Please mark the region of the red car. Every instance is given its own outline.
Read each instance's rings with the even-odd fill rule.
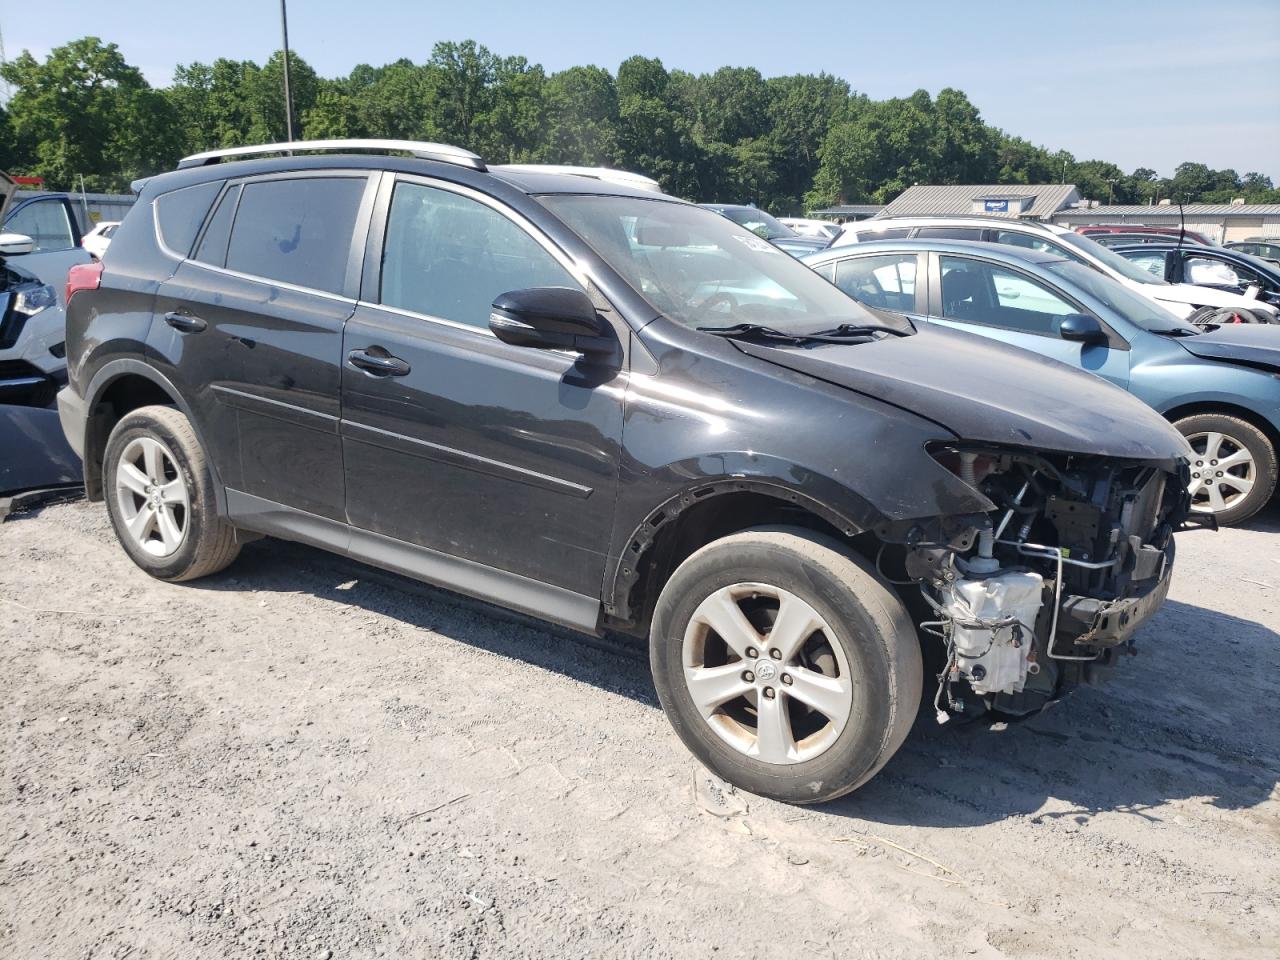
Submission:
[[[1176,238],[1182,231],[1177,227],[1152,226],[1128,224],[1117,224],[1080,226],[1075,228],[1077,233],[1097,239],[1097,235],[1116,234],[1153,234],[1163,236],[1170,236]],[[1206,245],[1213,245],[1213,241],[1209,240],[1203,235],[1194,231],[1186,230],[1185,238],[1199,244]]]

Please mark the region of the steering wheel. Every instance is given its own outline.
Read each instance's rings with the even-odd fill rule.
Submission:
[[[721,303],[727,304],[730,310],[736,309],[739,305],[736,297],[731,294],[723,292],[717,292],[712,294],[690,310],[690,319],[695,325],[707,313]]]

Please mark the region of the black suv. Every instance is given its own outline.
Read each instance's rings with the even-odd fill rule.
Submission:
[[[757,235],[708,210],[632,186],[609,170],[552,173],[490,166],[461,149],[414,143],[355,141],[240,148],[187,158],[176,171],[146,181],[102,262],[72,271],[67,334],[70,385],[58,396],[65,432],[83,458],[88,496],[104,500],[125,551],[148,574],[177,582],[227,567],[244,541],[262,534],[302,541],[578,629],[648,636],[656,689],[675,730],[701,761],[746,790],[801,803],[833,798],[867,781],[902,744],[924,695],[940,717],[1027,716],[1112,665],[1168,590],[1174,532],[1188,512],[1186,442],[1159,416],[1119,388],[1048,359],[864,307]]]

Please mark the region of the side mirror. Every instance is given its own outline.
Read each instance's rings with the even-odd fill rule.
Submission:
[[[1096,318],[1086,314],[1070,314],[1062,318],[1058,330],[1059,336],[1065,340],[1079,342],[1086,344],[1104,344],[1108,342],[1108,336]]]
[[[0,233],[0,256],[11,256],[31,253],[35,246],[35,242],[31,237],[16,233]]]
[[[617,344],[588,296],[580,290],[560,287],[541,287],[517,290],[502,294],[493,303],[488,327],[501,341],[513,345],[544,349],[560,349],[589,354],[611,353]]]

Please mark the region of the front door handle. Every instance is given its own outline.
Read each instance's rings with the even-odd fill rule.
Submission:
[[[349,353],[347,359],[349,364],[370,376],[378,377],[403,376],[407,375],[411,369],[409,364],[400,358],[388,355],[381,347],[371,347],[363,350],[354,350]],[[368,351],[379,350],[377,354]]]
[[[181,312],[170,312],[163,315],[165,323],[182,333],[196,333],[204,331],[207,327],[207,322],[200,317]]]

